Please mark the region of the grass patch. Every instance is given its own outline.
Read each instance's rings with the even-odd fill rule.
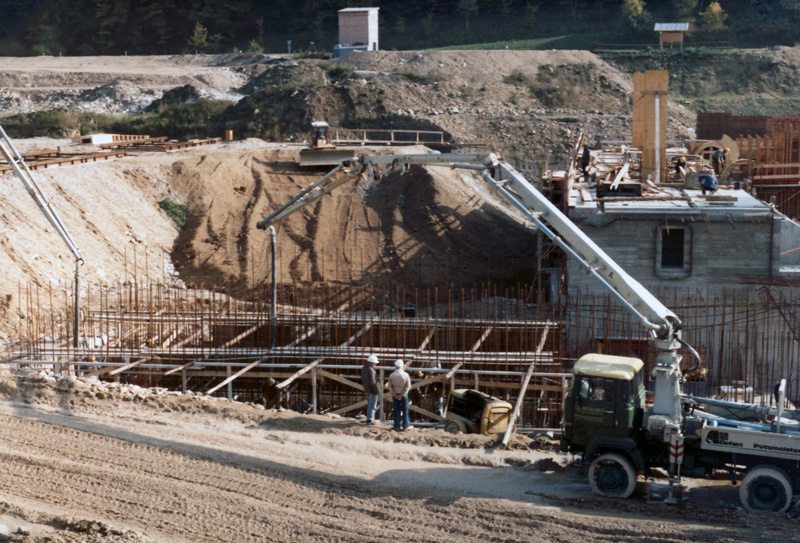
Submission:
[[[521,40],[511,40],[440,47],[431,50],[497,50],[501,49],[518,50],[572,49],[585,49],[589,50],[597,48],[599,44],[618,41],[619,37],[615,38],[613,32],[594,32],[592,33],[585,33],[569,34]]]
[[[522,74],[518,72],[514,72],[503,79],[503,83],[515,86],[524,86],[528,84],[528,82]]]
[[[411,82],[423,85],[428,85],[433,84],[439,82],[443,80],[443,78],[439,76],[433,76],[421,74],[415,72],[407,71],[400,72],[395,72],[400,76],[406,79]]]
[[[60,138],[93,133],[114,133],[159,136],[164,136],[174,139],[192,139],[221,134],[224,129],[223,115],[230,105],[229,103],[204,99],[200,99],[193,103],[160,105],[156,112],[117,116],[94,113],[79,113],[60,110],[19,114],[3,117],[1,123],[11,138],[49,137]]]
[[[179,230],[183,228],[188,218],[189,210],[188,206],[176,203],[166,199],[165,199],[158,202],[159,207],[166,213],[169,218],[171,218]]]
[[[318,65],[324,70],[325,70],[328,76],[332,80],[343,81],[355,78],[355,70],[351,65],[340,63],[323,62]]]

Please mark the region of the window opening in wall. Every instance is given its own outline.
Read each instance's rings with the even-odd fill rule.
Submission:
[[[662,237],[662,242],[661,267],[664,269],[684,269],[684,251],[685,229],[664,229],[661,231]]]

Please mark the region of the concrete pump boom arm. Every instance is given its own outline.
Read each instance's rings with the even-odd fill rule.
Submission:
[[[506,200],[523,214],[532,224],[581,265],[602,284],[657,338],[671,343],[678,335],[681,323],[679,318],[624,270],[576,225],[509,164],[494,154],[486,153],[465,154],[383,155],[365,155],[346,161],[299,193],[288,202],[257,224],[258,228],[265,229],[346,182],[363,175],[370,184],[389,174],[406,171],[413,165],[445,166],[475,171]]]
[[[78,264],[83,264],[84,259],[76,243],[45,195],[31,174],[24,160],[14,146],[4,130],[0,125],[0,153],[7,161],[16,175],[42,212],[72,253]]]

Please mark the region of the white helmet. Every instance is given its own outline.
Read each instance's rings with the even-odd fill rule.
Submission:
[[[394,362],[394,367],[401,369],[404,367],[404,364],[402,359],[399,359]]]
[[[373,354],[367,358],[367,361],[368,363],[377,364],[379,363],[379,360],[377,356]]]

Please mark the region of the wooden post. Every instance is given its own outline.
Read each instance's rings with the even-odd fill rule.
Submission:
[[[182,392],[186,394],[187,388],[187,372],[185,369],[181,371],[182,387]]]
[[[520,413],[524,397],[531,379],[535,367],[538,360],[538,356],[543,350],[549,331],[549,324],[544,329],[535,353],[534,359],[531,363],[521,384],[520,391],[513,410],[508,422],[508,426],[502,441],[502,445],[507,445],[514,430],[515,423]]]
[[[227,394],[228,400],[233,400],[232,379],[230,379],[232,374],[231,367],[230,365],[227,365],[226,368],[227,377],[229,380],[227,384]]]

